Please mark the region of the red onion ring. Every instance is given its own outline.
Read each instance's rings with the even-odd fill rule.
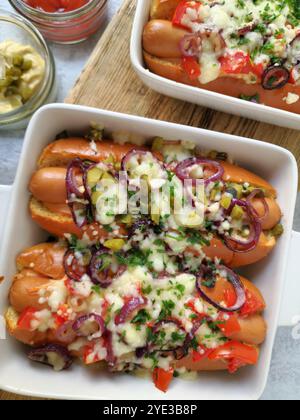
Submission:
[[[109,366],[112,367],[114,366],[116,362],[116,358],[114,354],[112,340],[112,332],[108,330],[105,333],[105,340],[107,352],[107,356],[106,359]]]
[[[72,327],[74,332],[80,337],[86,337],[86,336],[82,331],[81,333],[81,328],[87,321],[94,322],[98,325],[99,329],[97,332],[87,336],[88,340],[92,340],[96,338],[100,338],[105,332],[106,330],[105,323],[103,319],[100,315],[93,313],[92,313],[85,315],[81,316],[73,323]],[[97,334],[101,333],[101,335],[100,336]]]
[[[224,235],[223,238],[227,247],[231,250],[237,253],[243,253],[248,252],[256,248],[262,231],[262,227],[261,223],[258,219],[255,214],[255,210],[253,208],[251,204],[246,201],[241,200],[237,199],[232,199],[231,205],[227,211],[229,215],[237,204],[244,209],[249,219],[250,223],[250,234],[248,239],[244,241],[232,238]],[[233,243],[237,246],[233,246],[232,244]]]
[[[186,179],[192,180],[194,186],[196,186],[196,182],[200,180],[194,178],[190,178],[188,170],[191,167],[195,165],[201,165],[215,168],[215,174],[206,179],[203,180],[205,185],[209,184],[210,182],[214,182],[222,179],[224,173],[224,169],[220,163],[216,161],[208,159],[202,158],[188,158],[177,165],[175,170],[177,177],[183,181]]]
[[[155,347],[155,343],[153,343],[149,342],[147,346],[147,352],[152,352],[156,351],[160,353],[173,353],[176,360],[179,360],[184,357],[184,345],[183,346],[179,346],[172,348],[160,348],[156,349]],[[167,324],[172,324],[174,325],[185,334],[184,342],[185,343],[187,337],[186,332],[179,321],[176,319],[171,318],[173,319],[166,319],[159,321],[156,322],[152,327],[152,335],[157,335],[159,332],[160,328]]]
[[[72,160],[68,166],[67,171],[66,178],[66,182],[68,194],[73,194],[78,198],[82,199],[86,198],[86,191],[82,192],[77,184],[75,173],[74,173],[76,169],[79,169],[81,173],[83,179],[85,171],[85,167],[81,159],[79,158],[75,158],[77,159]],[[84,186],[84,182],[82,182],[83,188]]]
[[[63,262],[64,268],[64,270],[67,276],[71,279],[78,282],[81,281],[82,276],[87,273],[87,267],[85,266],[79,265],[79,263],[75,256],[75,252],[70,249],[65,253]],[[71,260],[71,265],[70,263]]]
[[[262,192],[261,190],[257,189],[256,189],[252,191],[252,192],[247,198],[247,202],[250,204],[256,218],[257,217],[260,221],[262,220],[268,216],[270,210],[268,205],[265,199],[265,197],[260,197],[263,203],[265,211],[265,214],[261,217],[259,216],[257,211],[255,209],[251,204],[251,202],[256,196],[261,194]]]
[[[118,325],[125,323],[126,321],[132,313],[141,308],[147,304],[147,299],[141,296],[137,297],[134,297],[129,299],[124,305],[116,316],[115,319],[115,324]]]
[[[76,338],[76,334],[73,329],[72,327],[73,323],[72,321],[69,321],[60,326],[56,331],[55,334],[56,337],[59,341],[60,342],[68,344],[72,343],[75,339]]]
[[[69,165],[67,169],[66,180],[66,185],[68,205],[71,211],[73,219],[76,225],[80,228],[84,227],[88,222],[88,218],[89,204],[84,203],[76,200],[89,200],[88,194],[86,190],[84,181],[86,168],[87,166],[83,163],[81,159],[75,158]],[[76,169],[79,169],[81,173],[83,181],[82,183],[83,185],[84,191],[80,190],[77,184],[76,178],[74,173]]]
[[[201,272],[198,274],[196,282],[196,287],[201,296],[209,303],[218,309],[224,312],[235,312],[240,310],[244,305],[246,301],[246,296],[245,289],[238,275],[228,268],[224,266],[218,266],[217,269],[219,270],[226,271],[227,275],[227,280],[231,283],[235,290],[237,297],[236,303],[232,306],[228,308],[223,306],[216,302],[208,296],[205,292],[202,287],[201,281],[203,276]]]
[[[181,40],[179,44],[179,46],[181,53],[183,57],[193,57],[197,58],[201,52],[202,48],[202,36],[197,33],[192,33],[184,36]]]
[[[262,76],[262,87],[267,90],[273,90],[281,88],[287,84],[289,80],[290,76],[290,74],[288,70],[284,67],[279,65],[272,65],[274,66],[269,66],[264,72]]]
[[[206,39],[209,39],[213,46],[215,52],[219,53],[223,51],[226,46],[226,43],[223,37],[216,27],[203,26],[200,30],[199,33],[202,38],[206,37]]]
[[[250,32],[252,32],[257,26],[258,22],[252,22],[252,23],[246,26],[241,28],[238,30],[238,34],[239,36],[243,36]]]
[[[209,316],[205,315],[199,315],[199,319],[198,317],[193,323],[193,326],[191,330],[187,335],[185,341],[183,345],[183,353],[182,358],[186,356],[188,353],[189,348],[194,337],[199,328],[203,325],[204,322],[209,322],[213,321]]]
[[[127,173],[127,165],[129,161],[132,157],[136,156],[141,159],[144,156],[150,153],[151,154],[154,161],[160,166],[162,170],[165,170],[164,164],[157,159],[150,151],[140,150],[134,149],[126,154],[123,158],[121,162],[121,167],[123,171]]]
[[[67,369],[71,366],[73,361],[70,354],[66,348],[60,345],[56,344],[48,344],[42,347],[33,349],[28,353],[28,358],[33,361],[51,366],[55,369],[55,365],[54,367],[49,360],[48,353],[54,353],[60,358],[63,363],[63,367],[58,370],[63,370]]]
[[[102,269],[103,264],[103,255],[110,255],[109,250],[104,247],[94,253],[91,259],[89,266],[87,270],[88,274],[95,285],[99,285],[103,288],[105,288],[109,287],[113,280],[109,273],[110,271],[110,267],[106,268]],[[102,270],[100,273],[101,268]]]

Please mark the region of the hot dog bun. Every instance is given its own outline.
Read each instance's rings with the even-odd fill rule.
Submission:
[[[97,142],[92,146],[90,141],[83,138],[67,138],[65,139],[61,139],[55,142],[50,143],[44,150],[38,161],[39,168],[55,166],[66,167],[71,160],[78,158],[85,160],[89,160],[93,162],[101,162],[112,157],[116,162],[120,162],[125,155],[132,150],[137,148],[137,146],[132,144],[127,144],[121,145],[108,140],[106,141]],[[139,150],[144,148],[138,147]]]

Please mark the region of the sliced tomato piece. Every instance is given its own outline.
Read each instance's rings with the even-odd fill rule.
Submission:
[[[198,11],[202,5],[200,2],[196,1],[188,1],[184,0],[179,3],[175,11],[172,21],[173,25],[181,27],[186,29],[188,27],[182,23],[183,18],[186,13],[188,8]]]
[[[229,308],[235,305],[235,304],[237,300],[237,295],[233,287],[226,287],[224,291],[224,300],[226,304],[227,307]]]
[[[184,70],[188,75],[191,80],[195,80],[196,79],[201,75],[201,71],[200,66],[196,58],[192,57],[183,57],[182,60],[182,65]]]
[[[248,345],[235,341],[231,341],[221,346],[216,349],[208,356],[210,360],[218,360],[222,359],[227,360],[237,359],[239,361],[248,365],[255,365],[258,361],[258,352],[256,348],[252,346]]]
[[[204,346],[203,345],[199,345],[197,351],[195,350],[193,350],[192,354],[192,358],[193,362],[201,361],[202,360],[206,358],[211,354],[213,350],[212,349],[208,349]]]
[[[261,78],[264,72],[265,68],[263,64],[261,63],[257,64],[252,64],[252,70],[254,74],[260,78]]]
[[[57,326],[59,327],[65,323],[69,320],[69,315],[68,310],[69,308],[67,304],[61,304],[58,309],[57,314],[54,314],[53,316],[55,320]]]
[[[156,387],[160,390],[166,393],[168,389],[171,382],[173,378],[174,370],[175,369],[171,368],[167,371],[161,368],[155,368],[153,372],[153,380]]]
[[[17,325],[20,329],[26,330],[30,330],[31,328],[31,322],[35,319],[35,314],[37,311],[35,308],[29,307],[22,312],[18,320]]]
[[[229,338],[235,333],[237,333],[241,331],[241,327],[236,314],[229,315],[227,314],[221,313],[218,318],[219,324],[218,322],[218,326],[225,337]]]
[[[246,290],[246,302],[240,311],[240,315],[245,316],[246,316],[260,312],[262,312],[265,308],[265,304],[248,290]]]
[[[250,55],[242,51],[238,51],[233,54],[227,54],[219,59],[221,66],[222,71],[227,74],[248,74],[253,70],[251,62]]]
[[[247,364],[237,359],[234,358],[228,361],[228,372],[232,374],[236,372],[241,368],[247,365]]]

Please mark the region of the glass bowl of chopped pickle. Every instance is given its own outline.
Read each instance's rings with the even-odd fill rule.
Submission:
[[[55,66],[52,54],[42,36],[36,28],[28,21],[22,17],[5,11],[0,8],[0,129],[21,128],[27,125],[28,120],[35,111],[45,103],[53,102],[56,96],[55,81]]]

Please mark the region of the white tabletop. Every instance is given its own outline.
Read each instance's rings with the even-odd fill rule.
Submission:
[[[272,364],[268,382],[263,398],[269,400],[300,400],[300,340],[293,339],[291,328],[279,328],[274,349]],[[55,57],[57,69],[59,89],[57,101],[62,102],[78,77],[83,67],[104,29],[104,27],[97,35],[82,44],[71,46],[62,46],[51,44],[50,45]],[[22,131],[6,132],[0,131],[0,155],[1,159],[0,168],[0,184],[10,184],[13,182],[20,154],[24,132]],[[107,23],[117,10],[122,2],[122,0],[108,0],[108,10]],[[297,208],[297,214],[295,222],[295,228],[300,231],[300,202]],[[4,4],[0,7],[10,10],[7,0],[4,0]]]

